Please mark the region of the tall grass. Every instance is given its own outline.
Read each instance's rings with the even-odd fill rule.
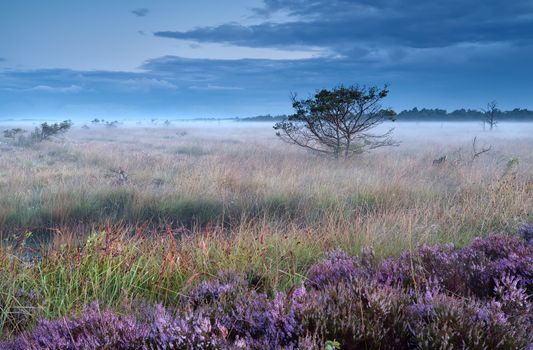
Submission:
[[[531,140],[503,141],[491,138],[494,151],[472,162],[467,150],[456,150],[468,141],[450,145],[439,141],[407,143],[401,147],[376,152],[345,162],[323,159],[278,143],[269,130],[208,130],[191,129],[186,134],[176,129],[120,129],[112,130],[77,130],[68,135],[68,140],[44,143],[38,148],[16,148],[0,154],[0,228],[5,244],[0,250],[0,330],[6,335],[27,328],[39,317],[57,318],[95,301],[117,310],[131,311],[140,301],[159,302],[168,305],[175,303],[189,287],[224,270],[235,270],[246,276],[257,288],[271,294],[274,290],[289,290],[300,283],[309,267],[331,249],[339,248],[356,255],[364,246],[373,246],[378,258],[394,255],[423,243],[453,242],[461,246],[477,236],[494,231],[512,232],[519,223],[531,220],[533,212],[533,155],[528,151],[533,144]],[[441,167],[431,166],[432,159],[444,153],[451,154],[449,163]],[[511,157],[520,159],[519,165],[508,169],[507,162]],[[116,176],[119,168],[127,174],[127,180]]]
[[[459,155],[466,159],[443,167],[432,167],[431,160],[436,156],[468,143],[455,145],[422,143],[373,153],[342,163],[316,157],[281,144],[265,129],[255,141],[237,133],[213,136],[207,131],[194,130],[183,137],[176,129],[155,130],[145,129],[118,130],[81,130],[70,134],[70,140],[44,144],[34,149],[15,149],[0,154],[0,232],[11,233],[27,230],[40,232],[60,226],[101,226],[110,221],[131,224],[149,221],[156,226],[162,223],[190,227],[224,219],[226,223],[237,224],[242,217],[265,217],[274,222],[296,222],[302,225],[316,226],[333,213],[349,221],[376,221],[383,217],[396,216],[399,222],[408,217],[412,228],[430,231],[434,229],[455,231],[458,227],[481,231],[503,226],[510,227],[531,212],[532,157],[519,139],[515,145],[492,139],[495,151],[473,162],[467,161],[468,152],[464,151]],[[519,167],[507,174],[506,161],[517,156],[521,161]],[[118,168],[127,172],[127,181],[123,181],[115,175]],[[228,136],[234,137],[235,142],[228,142]]]

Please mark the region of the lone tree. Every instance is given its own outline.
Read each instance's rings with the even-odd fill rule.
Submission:
[[[295,113],[285,120],[274,125],[277,134],[283,141],[303,147],[322,154],[331,155],[337,158],[342,156],[346,159],[352,155],[380,147],[398,145],[390,138],[393,128],[382,134],[375,134],[369,133],[373,128],[387,120],[394,120],[395,113],[390,109],[382,109],[380,103],[389,93],[388,87],[362,87],[357,85],[348,87],[342,85],[331,90],[320,90],[311,98],[299,101],[294,94],[292,98],[292,103]]]
[[[496,101],[492,101],[487,104],[487,108],[485,109],[484,110],[484,123],[489,125],[491,131],[497,124],[497,117],[500,112],[500,111],[497,106],[497,102]]]

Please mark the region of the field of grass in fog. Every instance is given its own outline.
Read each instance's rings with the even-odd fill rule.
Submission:
[[[533,125],[525,123],[502,123],[493,131],[483,130],[481,123],[396,123],[395,137],[401,145],[361,154],[345,161],[320,157],[280,142],[269,123],[190,123],[161,127],[75,128],[61,138],[28,147],[15,147],[2,139],[0,158],[0,229],[2,237],[0,283],[3,295],[0,327],[7,336],[28,328],[40,317],[55,318],[70,314],[95,301],[114,310],[130,313],[140,301],[175,305],[191,287],[224,271],[234,271],[244,276],[263,292],[290,291],[306,280],[306,272],[328,252],[338,248],[350,254],[358,255],[363,247],[372,247],[377,259],[397,256],[422,244],[453,243],[460,247],[492,232],[513,233],[520,224],[531,221],[533,209]],[[20,295],[21,291],[38,291],[38,303]],[[433,160],[447,156],[445,164],[434,165]],[[478,151],[491,148],[476,157]]]
[[[45,238],[60,229],[65,234],[74,229],[80,235],[108,225],[146,226],[152,228],[170,227],[187,231],[217,224],[231,231],[243,222],[252,220],[274,228],[319,228],[336,231],[354,228],[357,237],[367,243],[377,241],[400,249],[404,247],[405,235],[418,241],[439,241],[495,229],[510,229],[528,213],[533,165],[530,149],[533,141],[528,135],[533,129],[528,123],[504,124],[489,133],[476,123],[396,123],[395,137],[401,145],[367,153],[344,162],[318,157],[282,143],[267,123],[229,123],[221,125],[188,123],[182,127],[156,128],[96,128],[72,131],[63,139],[27,148],[4,146],[0,161],[0,228],[6,240],[11,233],[31,231]],[[440,167],[432,166],[432,160],[446,155],[448,161]],[[490,151],[473,158],[477,151],[490,147]]]

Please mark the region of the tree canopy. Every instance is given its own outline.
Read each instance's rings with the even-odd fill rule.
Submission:
[[[347,158],[354,154],[384,146],[389,146],[397,144],[390,138],[393,128],[384,133],[373,133],[372,129],[387,120],[394,120],[395,113],[390,109],[383,109],[380,103],[389,93],[388,87],[368,87],[356,85],[347,87],[341,85],[331,90],[324,89],[316,92],[314,96],[307,99],[299,100],[296,95],[292,95],[292,103],[295,113],[283,121],[277,123],[273,126],[278,135],[283,141],[300,146],[318,153]]]

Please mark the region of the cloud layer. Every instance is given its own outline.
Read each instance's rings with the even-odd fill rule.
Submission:
[[[248,17],[238,21],[216,21],[216,25],[201,25],[182,29],[171,28],[166,21],[165,28],[141,28],[144,47],[132,46],[132,50],[149,51],[152,42],[189,45],[191,51],[213,47],[212,58],[185,58],[174,55],[163,56],[159,53],[140,65],[136,72],[86,71],[63,69],[20,70],[16,69],[0,69],[0,117],[17,113],[31,113],[47,109],[56,113],[89,110],[96,113],[149,113],[191,116],[225,116],[267,113],[285,113],[290,111],[289,94],[294,91],[304,96],[316,89],[343,84],[391,84],[391,95],[386,103],[397,109],[414,107],[477,108],[495,98],[503,108],[524,107],[533,109],[533,87],[530,82],[533,72],[533,3],[529,0],[506,2],[502,0],[356,0],[264,0],[261,6],[251,9]],[[286,57],[223,59],[216,52],[222,48],[229,50],[266,50],[291,53],[313,53],[302,57]],[[150,15],[143,23],[164,12],[139,8],[130,12],[139,17]],[[137,25],[138,20],[127,16]]]
[[[224,42],[230,44],[258,47],[323,46],[342,52],[363,46],[395,46],[419,48],[442,47],[471,42],[480,43],[507,42],[520,43],[533,41],[533,3],[528,0],[516,0],[512,2],[497,0],[469,1],[453,0],[401,0],[354,1],[342,0],[313,0],[309,1],[295,0],[282,1],[276,0],[266,0],[264,8],[255,10],[266,19],[262,23],[251,25],[228,23],[212,27],[201,27],[186,31],[160,31],[155,33],[156,36],[205,42]],[[287,12],[290,20],[279,24],[268,20],[277,12]]]

